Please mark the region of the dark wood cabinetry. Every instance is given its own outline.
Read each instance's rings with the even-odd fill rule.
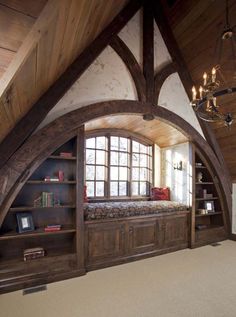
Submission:
[[[223,240],[227,238],[228,234],[227,222],[225,218],[226,212],[225,213],[224,202],[220,188],[219,181],[215,175],[213,169],[198,149],[193,146],[193,197],[192,220],[192,234],[191,243],[192,247],[195,247]]]
[[[97,221],[92,221],[86,222],[86,242],[87,250],[86,269],[91,270],[137,259],[149,256],[170,252],[188,247],[189,243],[189,211],[181,212],[167,214],[159,214],[155,216],[134,217],[125,219]]]

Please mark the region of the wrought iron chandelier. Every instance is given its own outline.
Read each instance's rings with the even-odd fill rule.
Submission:
[[[228,0],[226,0],[226,22],[223,31],[217,41],[216,46],[215,52],[216,64],[212,69],[211,74],[207,74],[207,71],[203,75],[203,85],[198,88],[198,93],[194,85],[192,89],[192,99],[191,104],[199,118],[203,120],[208,122],[212,122],[223,121],[228,128],[233,122],[233,117],[232,113],[228,112],[225,113],[222,109],[222,105],[220,105],[219,99],[223,99],[217,97],[225,96],[236,92],[236,87],[235,83],[227,88],[227,82],[223,73],[223,68],[220,63],[221,61],[223,48],[227,41],[227,45],[230,47],[232,58],[234,64],[230,71],[236,71],[236,57],[235,53],[236,49],[236,35],[234,30],[236,26],[231,27],[229,21],[229,5]],[[222,82],[219,81],[218,77],[221,77]]]

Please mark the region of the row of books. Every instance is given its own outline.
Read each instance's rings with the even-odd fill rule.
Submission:
[[[34,201],[34,207],[51,207],[55,206],[54,193],[52,192],[42,192],[40,196],[36,199]],[[58,204],[58,201],[55,203]]]

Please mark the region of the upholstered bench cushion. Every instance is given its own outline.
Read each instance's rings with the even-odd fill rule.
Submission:
[[[115,218],[128,217],[142,215],[156,214],[166,212],[183,211],[188,209],[188,207],[181,203],[173,201],[133,201],[129,202],[113,202],[91,203],[84,203],[84,208],[85,220],[94,220],[110,218]]]

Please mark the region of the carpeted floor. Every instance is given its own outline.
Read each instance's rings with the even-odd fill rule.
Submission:
[[[88,273],[86,276],[48,285],[49,290],[25,296],[20,291],[0,296],[0,317],[90,317],[167,317],[171,316],[186,317],[236,317],[236,242],[230,241],[223,241],[219,247],[208,246],[192,250],[188,249],[169,254]]]

